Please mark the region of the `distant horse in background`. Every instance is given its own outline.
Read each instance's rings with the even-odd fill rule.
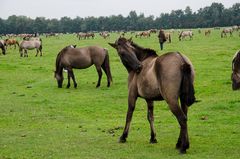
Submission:
[[[193,38],[193,32],[191,31],[181,31],[179,35],[179,41],[180,41],[186,38],[187,37],[189,37],[191,41]]]
[[[224,28],[221,33],[221,38],[226,37],[227,37],[228,32],[231,38],[233,31],[233,29],[232,28]]]
[[[165,34],[164,32],[166,40],[170,43],[171,43],[171,33],[167,32]]]
[[[108,37],[110,37],[110,33],[109,33],[105,31],[106,32],[100,32],[99,35],[105,39]]]
[[[4,45],[0,40],[0,47],[2,50],[2,54],[5,55],[6,54],[6,50]]]
[[[60,88],[62,88],[63,79],[63,69],[67,70],[68,74],[68,81],[67,88],[71,87],[70,86],[70,78],[72,78],[74,85],[76,89],[77,85],[73,71],[74,67],[76,69],[84,69],[89,67],[93,65],[95,65],[96,69],[98,73],[98,81],[96,87],[100,86],[102,76],[102,72],[101,68],[103,69],[107,77],[107,86],[109,87],[112,80],[112,78],[110,68],[109,58],[108,51],[107,49],[96,46],[89,46],[81,48],[76,48],[76,45],[71,45],[62,49],[57,56],[56,61],[56,66],[55,77],[57,81],[59,89]]]
[[[189,147],[189,141],[187,123],[187,117],[188,107],[195,102],[194,89],[194,69],[189,59],[185,56],[177,52],[171,52],[158,56],[154,50],[142,47],[133,42],[131,39],[120,38],[114,43],[108,43],[116,49],[121,60],[128,72],[128,110],[126,120],[125,127],[119,142],[126,142],[132,118],[138,96],[145,99],[148,107],[147,114],[147,118],[149,122],[151,130],[151,134],[150,143],[157,143],[156,134],[154,127],[154,117],[153,113],[154,105],[153,101],[160,100],[165,100],[167,103],[170,109],[177,119],[180,126],[181,127],[179,137],[176,146],[180,151],[180,153],[186,153],[186,151]],[[180,100],[181,106],[178,104]]]
[[[232,83],[232,89],[235,90],[240,89],[240,50],[236,52],[233,58],[232,63],[232,73],[231,77]]]
[[[34,56],[37,56],[40,51],[40,56],[42,56],[42,41],[41,39],[39,40],[25,40],[21,41],[19,45],[19,49],[20,57],[28,57],[27,49],[28,50],[36,49],[37,51],[36,55]],[[24,50],[24,54],[23,52]]]
[[[211,31],[212,30],[208,29],[204,31],[205,36],[209,36],[211,33]]]
[[[16,45],[19,46],[19,44],[17,40],[15,39],[7,39],[5,40],[6,50],[8,46],[12,46],[13,44],[14,48],[15,49],[16,49]]]

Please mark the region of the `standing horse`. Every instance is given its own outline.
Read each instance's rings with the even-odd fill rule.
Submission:
[[[211,31],[212,30],[208,29],[204,31],[205,36],[209,36],[211,33]]]
[[[179,35],[179,41],[182,41],[180,40],[185,39],[185,37],[189,36],[190,40],[192,40],[193,36],[193,32],[191,31],[181,31]]]
[[[6,50],[4,45],[0,40],[0,47],[2,50],[2,54],[5,55],[6,54]]]
[[[98,82],[96,86],[97,87],[101,86],[100,85],[102,76],[102,72],[101,68],[103,69],[107,77],[107,86],[109,87],[112,80],[111,72],[110,71],[109,58],[108,51],[107,49],[96,46],[91,46],[80,48],[76,48],[75,49],[76,45],[74,46],[70,45],[62,49],[57,56],[56,61],[56,66],[55,77],[57,81],[59,89],[60,88],[62,88],[63,78],[63,69],[67,70],[68,74],[68,81],[67,88],[71,87],[70,86],[70,76],[74,82],[74,86],[76,89],[77,85],[73,71],[73,68],[78,69],[84,69],[89,67],[93,65],[95,65],[96,69],[98,73]]]
[[[19,46],[19,44],[17,40],[15,39],[7,39],[5,40],[6,50],[8,46],[10,46],[14,45],[14,49],[16,49],[16,45]]]
[[[20,43],[19,48],[20,57],[23,57],[21,56],[26,57],[24,56],[28,57],[27,49],[28,50],[36,49],[37,51],[37,52],[35,56],[37,56],[40,50],[40,56],[42,56],[42,43],[41,39],[39,40],[24,40]],[[23,52],[24,50],[24,54]]]
[[[137,98],[140,97],[145,99],[148,107],[147,116],[149,123],[150,123],[151,133],[150,143],[157,143],[156,136],[154,127],[153,104],[154,100],[164,100],[168,103],[169,107],[172,112],[176,117],[181,127],[179,136],[176,148],[180,149],[180,153],[186,153],[186,151],[189,147],[189,142],[187,124],[187,114],[188,106],[192,105],[195,101],[193,81],[194,79],[194,72],[193,67],[189,59],[185,56],[177,52],[170,52],[165,54],[159,57],[154,50],[146,48],[139,46],[131,41],[124,38],[120,38],[114,43],[108,43],[117,50],[123,64],[126,68],[128,72],[128,109],[125,126],[122,136],[120,138],[119,142],[126,142],[131,121]],[[180,98],[181,104],[181,108],[179,105],[178,99]]]
[[[231,77],[232,81],[232,89],[235,90],[240,89],[240,50],[238,51],[237,51],[233,58],[232,63],[232,73]]]
[[[229,35],[232,36],[233,30],[232,28],[224,28],[221,33],[221,38],[226,37],[227,37],[227,33],[231,34]]]

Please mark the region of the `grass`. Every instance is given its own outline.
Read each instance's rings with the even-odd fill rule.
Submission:
[[[156,35],[149,38],[133,39],[139,45],[156,49],[159,55],[169,51],[178,51],[188,56],[191,60],[195,68],[196,74],[195,84],[196,98],[202,101],[190,107],[188,123],[190,142],[190,148],[186,155],[180,156],[175,146],[179,132],[179,127],[175,118],[169,110],[166,102],[155,102],[155,125],[158,143],[153,145],[149,144],[150,130],[146,115],[146,102],[142,99],[138,99],[131,126],[127,143],[123,144],[118,143],[118,139],[122,133],[127,109],[127,72],[121,63],[116,51],[107,44],[116,40],[119,35],[115,33],[111,35],[110,39],[105,40],[98,36],[93,40],[79,40],[73,35],[63,35],[58,38],[48,38],[42,37],[44,57],[34,57],[36,51],[29,51],[29,58],[20,58],[17,49],[8,49],[6,57],[0,54],[0,159],[10,158],[99,158],[104,159],[113,158],[152,158],[239,158],[240,150],[239,108],[240,98],[240,91],[232,91],[230,78],[231,72],[231,61],[234,54],[240,47],[240,37],[235,33],[233,37],[220,38],[220,30],[213,30],[209,38],[195,31],[194,40],[178,41],[176,32],[171,44],[166,43],[163,51],[159,51],[159,45]],[[82,70],[75,70],[78,88],[74,90],[73,85],[66,90],[66,73],[63,88],[59,89],[53,75],[55,68],[55,59],[58,52],[68,44],[75,44],[79,47],[91,45],[98,45],[109,49],[111,70],[114,82],[110,88],[106,87],[107,83],[105,73],[103,77],[101,87],[96,90],[97,73],[94,67]],[[132,36],[128,32],[127,37]]]

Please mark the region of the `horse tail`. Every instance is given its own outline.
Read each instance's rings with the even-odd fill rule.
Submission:
[[[180,97],[181,101],[187,105],[187,106],[191,106],[196,100],[195,96],[194,95],[195,92],[194,89],[193,81],[192,76],[192,69],[190,65],[191,64],[185,63],[182,66],[182,79],[181,86],[180,90],[181,88]]]
[[[109,87],[110,85],[111,80],[112,82],[112,77],[110,69],[110,65],[109,58],[108,50],[104,48],[104,49],[106,53],[106,57],[105,55],[104,61],[102,65],[102,67],[106,74],[109,82],[108,85]]]
[[[42,50],[42,39],[41,38],[39,39],[40,43],[40,47],[39,48],[41,52]]]

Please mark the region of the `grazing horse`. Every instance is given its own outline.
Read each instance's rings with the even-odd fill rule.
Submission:
[[[70,76],[74,82],[74,86],[76,89],[77,85],[73,71],[73,68],[78,69],[84,69],[89,67],[93,65],[95,65],[96,69],[98,73],[98,82],[96,86],[97,87],[101,86],[100,85],[102,76],[102,72],[101,68],[103,69],[107,77],[107,86],[109,87],[112,80],[112,78],[110,70],[109,58],[108,51],[107,49],[96,46],[91,46],[80,48],[76,48],[75,49],[76,45],[71,45],[62,49],[57,56],[56,61],[56,66],[55,77],[57,81],[59,89],[60,88],[62,88],[63,78],[63,69],[67,70],[68,74],[68,81],[67,88],[71,87],[70,86]]]
[[[2,50],[2,54],[5,55],[6,54],[6,50],[4,45],[0,40],[0,47]]]
[[[231,34],[229,35],[232,36],[233,30],[232,28],[224,28],[221,33],[221,38],[226,37],[227,37],[227,33]]]
[[[165,35],[166,40],[170,43],[171,43],[171,33],[170,32],[166,32]]]
[[[19,45],[19,44],[17,40],[15,39],[7,39],[5,40],[6,50],[8,46],[10,46],[14,45],[14,49],[16,49],[16,45],[20,46]]]
[[[204,36],[209,36],[211,34],[211,30],[210,29],[206,29],[208,30],[205,30],[204,34],[206,35]]]
[[[185,39],[185,37],[189,36],[190,40],[192,40],[193,36],[193,32],[191,31],[181,31],[179,35],[179,41],[182,41],[180,40]]]
[[[42,56],[42,43],[41,39],[39,40],[24,40],[20,42],[19,49],[20,57],[28,57],[27,49],[28,50],[36,49],[37,51],[36,55],[34,56],[37,56],[40,50],[40,56]],[[23,52],[24,50],[24,54]]]
[[[156,100],[164,100],[167,102],[170,109],[177,119],[181,127],[179,136],[176,148],[180,149],[180,153],[186,153],[186,151],[189,147],[189,142],[187,124],[187,113],[188,107],[195,102],[194,89],[193,83],[194,81],[194,72],[193,67],[189,59],[185,56],[177,52],[170,52],[160,56],[158,56],[154,50],[148,48],[144,48],[129,40],[120,37],[115,43],[108,43],[117,50],[123,64],[128,72],[128,109],[125,126],[122,136],[120,138],[119,142],[126,142],[131,121],[137,98],[140,97],[145,99],[148,107],[147,116],[149,123],[150,123],[151,133],[150,143],[156,143],[156,133],[154,128],[153,103]],[[178,99],[179,99],[180,98],[181,106],[180,108]]]
[[[232,83],[232,89],[235,90],[240,89],[240,50],[238,51],[237,51],[233,58],[232,63],[232,73],[231,77]]]

